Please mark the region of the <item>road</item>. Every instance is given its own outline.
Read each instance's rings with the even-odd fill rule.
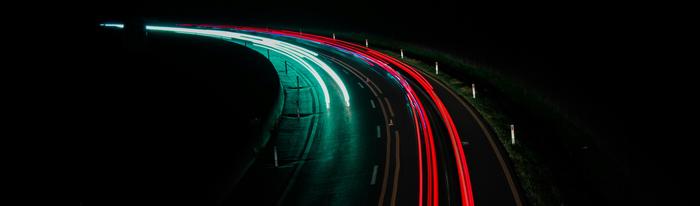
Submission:
[[[290,46],[277,47],[251,37],[227,36],[231,42],[245,45],[267,56],[276,68],[286,92],[284,111],[275,135],[244,177],[231,181],[237,186],[221,194],[220,204],[255,201],[263,205],[379,205],[522,205],[520,196],[508,166],[506,156],[500,152],[499,143],[476,113],[461,99],[442,84],[395,59],[359,45],[319,36],[287,31],[245,27],[202,25],[179,25],[188,28],[199,27],[207,31],[224,30],[277,40],[314,51],[317,55],[299,58],[285,54]],[[221,38],[221,32],[197,33]],[[181,30],[175,32],[192,34],[197,30]],[[309,62],[318,64],[309,66],[293,62]],[[258,199],[260,192],[271,198]],[[462,145],[463,140],[470,143],[466,146]]]

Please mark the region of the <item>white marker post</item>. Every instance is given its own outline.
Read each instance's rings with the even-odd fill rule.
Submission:
[[[274,164],[275,168],[278,168],[279,167],[278,163],[278,159],[277,150],[276,146],[273,147],[274,153]]]
[[[404,54],[402,49],[400,49],[400,55],[402,59],[404,58]]]
[[[335,33],[332,33],[332,37],[335,41],[336,38]]]
[[[438,63],[436,60],[435,65],[435,74],[438,75],[439,74],[438,67]]]
[[[367,48],[368,46],[368,39],[365,39],[365,44]]]
[[[514,146],[515,142],[515,135],[514,126],[512,123],[510,126],[511,132],[511,137],[512,143]]]
[[[472,83],[472,94],[474,100],[476,97],[475,85],[476,84]]]

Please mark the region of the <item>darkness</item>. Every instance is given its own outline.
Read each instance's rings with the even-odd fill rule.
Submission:
[[[86,78],[79,82],[68,82],[72,89],[65,94],[74,95],[78,101],[72,106],[84,112],[75,113],[77,134],[84,138],[80,150],[82,154],[79,158],[83,165],[78,173],[81,177],[80,190],[86,204],[95,205],[151,205],[155,204],[182,205],[210,204],[218,197],[216,193],[228,187],[227,181],[238,170],[237,166],[253,155],[252,145],[256,145],[262,130],[262,125],[278,97],[279,83],[272,65],[261,55],[240,46],[232,46],[207,38],[184,38],[176,35],[150,34],[147,41],[125,40],[131,37],[118,30],[96,30],[92,51],[95,58],[90,63],[89,70],[84,70],[80,77]]]
[[[384,2],[370,1],[315,2],[268,2],[258,3],[226,1],[161,2],[139,3],[113,1],[93,4],[84,16],[90,17],[84,22],[91,24],[105,20],[143,18],[167,22],[218,23],[293,28],[314,28],[375,34],[454,53],[466,59],[515,76],[551,95],[584,119],[600,138],[610,142],[616,149],[613,153],[628,171],[617,179],[625,184],[626,191],[619,195],[631,202],[645,204],[662,203],[680,203],[689,198],[683,190],[691,184],[687,181],[693,172],[687,167],[692,164],[694,136],[687,133],[695,127],[686,122],[696,122],[692,113],[686,109],[694,106],[691,99],[692,77],[684,75],[685,69],[665,60],[665,46],[679,43],[660,34],[672,26],[655,18],[658,13],[636,11],[633,5],[606,3],[563,3],[541,2],[514,3],[475,1]]]

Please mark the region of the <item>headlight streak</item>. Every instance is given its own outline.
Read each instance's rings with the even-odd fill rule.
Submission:
[[[323,80],[320,76],[309,64],[302,60],[299,56],[293,55],[292,55],[283,49],[284,50],[278,50],[278,52],[297,62],[307,69],[312,75],[318,81],[321,86],[322,91],[326,99],[325,104],[326,102],[326,109],[330,108],[330,100],[328,91],[324,81]],[[255,46],[272,50],[276,49],[267,45],[259,44],[252,44]]]
[[[146,26],[146,30],[161,31],[166,31],[180,33],[226,39],[236,39],[250,42],[259,47],[269,49],[277,52],[293,60],[301,65],[309,71],[319,84],[325,97],[326,109],[330,109],[330,95],[327,87],[320,75],[310,63],[314,64],[324,70],[339,87],[346,107],[350,106],[349,94],[346,87],[338,75],[326,64],[318,58],[318,54],[303,48],[284,42],[272,39],[227,31],[214,30],[208,29],[197,29],[176,27],[154,26]],[[106,27],[124,28],[123,24],[110,24],[107,23],[99,25]]]
[[[419,144],[421,141],[421,137],[426,137],[426,158],[428,166],[428,194],[428,205],[438,205],[437,161],[433,141],[432,128],[427,119],[423,105],[407,81],[405,81],[397,71],[382,61],[366,54],[361,50],[356,49],[346,45],[339,44],[336,42],[324,41],[323,37],[313,39],[309,37],[314,35],[306,35],[302,36],[281,32],[273,33],[276,34],[290,36],[322,43],[352,54],[359,57],[370,65],[374,64],[382,68],[392,75],[402,86],[406,92],[409,100],[409,104],[412,105],[412,113],[415,125],[417,138]],[[423,205],[423,182],[422,151],[420,143],[418,148],[419,154],[419,205]],[[247,26],[246,30],[265,33],[264,31],[254,30]]]
[[[122,28],[125,26],[122,24],[108,23],[104,23],[99,25],[105,27],[111,27]]]
[[[230,28],[239,30],[263,33],[293,37],[321,43],[352,53],[362,56],[371,62],[375,62],[381,67],[396,77],[400,76],[394,74],[395,70],[385,64],[384,61],[388,62],[398,67],[415,79],[420,86],[424,89],[430,98],[436,105],[440,116],[447,128],[455,157],[460,183],[460,191],[462,205],[473,205],[473,198],[466,161],[460,138],[450,115],[442,102],[434,91],[430,83],[412,67],[389,56],[362,46],[347,42],[316,35],[306,34],[300,34],[296,32],[281,30],[262,29],[251,27],[208,25],[196,25],[198,26],[222,28]],[[428,169],[428,205],[437,205],[437,175],[431,174],[431,169]],[[422,105],[408,85],[401,81],[409,96],[409,100],[418,105],[419,115],[421,119],[425,118]],[[427,135],[426,142],[428,161],[434,160],[435,156],[431,157],[431,153],[434,155],[434,149],[432,133]],[[430,130],[430,126],[425,120],[421,120],[424,134]],[[437,171],[434,161],[427,163],[433,171]],[[419,205],[422,205],[422,186],[419,193],[421,201]],[[435,181],[431,183],[431,178]]]
[[[410,85],[403,79],[401,74],[386,63],[388,63],[397,67],[413,78],[425,91],[437,107],[439,115],[447,128],[454,153],[459,176],[461,200],[462,205],[473,205],[473,198],[466,161],[460,138],[453,121],[444,104],[433,90],[432,85],[414,68],[387,55],[360,45],[326,37],[289,31],[250,27],[211,25],[201,24],[197,25],[187,24],[182,24],[178,26],[191,26],[232,29],[243,31],[254,32],[302,39],[336,48],[342,51],[355,55],[371,66],[376,65],[385,70],[399,82],[406,92],[414,121],[418,138],[419,166],[419,205],[423,205],[423,167],[421,141],[421,133],[425,138],[427,173],[427,200],[428,205],[438,205],[438,189],[437,166],[434,139],[431,126],[427,119],[423,105]],[[304,59],[317,65],[327,72],[332,79],[338,84],[345,98],[346,105],[349,106],[349,99],[347,91],[337,75],[327,65],[317,58],[317,54],[297,46],[272,39],[227,31],[204,29],[193,29],[174,27],[167,27],[147,26],[148,30],[161,30],[223,38],[233,38],[253,42],[255,46],[269,48],[287,56],[296,61],[309,70],[320,83],[326,99],[326,105],[329,109],[330,101],[325,84],[314,70]],[[121,24],[101,24],[101,26],[123,28]]]

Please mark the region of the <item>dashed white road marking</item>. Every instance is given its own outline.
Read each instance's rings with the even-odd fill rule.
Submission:
[[[376,177],[378,170],[378,165],[374,165],[373,170],[372,178],[371,179],[370,184],[373,185],[376,183]]]
[[[384,99],[386,103],[389,110],[391,116],[393,117],[394,115],[394,113],[390,103],[387,97],[384,97]]]

